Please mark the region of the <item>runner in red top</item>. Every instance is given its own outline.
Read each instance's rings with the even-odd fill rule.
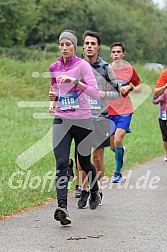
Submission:
[[[122,178],[122,174],[120,172],[123,165],[123,160],[125,149],[123,146],[123,139],[126,133],[130,133],[130,128],[129,128],[132,116],[133,110],[132,103],[128,95],[130,91],[137,93],[141,92],[140,80],[134,68],[131,66],[123,62],[123,58],[125,53],[125,49],[123,44],[119,42],[112,44],[110,50],[110,54],[113,61],[111,65],[114,71],[115,76],[119,84],[120,88],[121,96],[119,99],[112,101],[107,101],[109,118],[112,122],[111,124],[115,123],[116,129],[114,133],[110,137],[110,147],[115,153],[116,166],[114,176],[112,182],[116,183],[121,182]]]
[[[134,68],[130,65],[129,65],[122,63],[122,67],[120,68],[114,68],[115,63],[114,62],[110,65],[112,65],[114,72],[115,75],[121,89],[124,91],[119,99],[115,100],[114,101],[110,100],[107,101],[108,109],[108,114],[111,115],[122,115],[129,114],[133,113],[133,108],[132,103],[129,96],[128,95],[130,90],[134,88],[130,85],[131,82],[134,86],[138,86],[140,84],[140,80]],[[121,87],[125,87],[124,89]]]

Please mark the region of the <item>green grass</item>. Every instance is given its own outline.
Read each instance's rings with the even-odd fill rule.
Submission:
[[[1,148],[0,157],[1,162],[0,169],[0,218],[7,215],[11,215],[13,211],[18,211],[41,203],[55,196],[54,178],[55,164],[53,153],[49,148],[51,144],[51,135],[47,136],[44,142],[40,144],[36,152],[26,153],[25,159],[31,163],[37,155],[48,150],[49,152],[29,167],[20,167],[17,162],[18,156],[35,144],[47,134],[51,128],[52,124],[52,119],[37,119],[33,118],[33,113],[47,113],[48,107],[39,108],[27,107],[23,108],[18,106],[18,101],[43,101],[48,102],[48,98],[49,78],[42,78],[42,72],[48,71],[48,67],[55,59],[50,60],[21,62],[3,57],[0,60],[1,67],[0,72],[0,77],[1,81],[0,86],[0,109],[1,113],[0,124],[1,135],[0,148]],[[163,154],[163,150],[157,117],[159,107],[152,104],[152,93],[149,98],[140,106],[136,109],[132,120],[131,127],[132,133],[126,135],[124,143],[126,147],[126,161],[123,169],[127,169],[137,164],[142,163],[155,157]],[[152,90],[159,73],[145,71],[141,65],[135,65],[143,83],[149,84]],[[106,147],[105,154],[105,162],[106,168],[105,175],[109,176],[114,172],[114,154]],[[40,78],[32,78],[32,72],[40,72]],[[46,186],[44,183],[47,172],[53,179],[47,181]],[[73,147],[70,154],[73,156]],[[9,183],[12,179],[12,184]],[[74,186],[74,181],[71,186]]]

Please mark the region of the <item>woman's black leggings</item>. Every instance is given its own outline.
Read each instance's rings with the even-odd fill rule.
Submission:
[[[53,147],[54,153],[56,160],[56,187],[58,203],[58,207],[67,207],[67,202],[68,180],[67,176],[68,162],[70,153],[70,149],[73,138],[77,147],[78,159],[82,169],[85,171],[88,176],[90,187],[91,192],[98,190],[96,175],[96,170],[93,164],[92,165],[90,160],[91,156],[91,152],[93,139],[93,123],[92,118],[88,119],[76,120],[66,119],[58,117],[54,118],[53,131]]]
[[[159,119],[159,123],[162,135],[163,142],[164,140],[166,143],[167,139],[167,120],[162,120],[160,117]]]

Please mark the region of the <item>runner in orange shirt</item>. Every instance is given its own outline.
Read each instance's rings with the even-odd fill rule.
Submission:
[[[162,135],[163,145],[165,150],[166,156],[164,157],[164,161],[167,161],[167,69],[165,69],[161,74],[158,79],[154,90],[154,94],[155,94],[153,102],[155,104],[159,104],[160,102],[159,119],[159,124]]]

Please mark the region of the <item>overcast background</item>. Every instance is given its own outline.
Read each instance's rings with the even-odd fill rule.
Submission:
[[[152,0],[152,1],[160,6],[158,7],[162,7],[161,8],[165,7],[165,6],[167,3],[167,1],[165,0]],[[165,5],[165,3],[166,3],[166,4]]]

